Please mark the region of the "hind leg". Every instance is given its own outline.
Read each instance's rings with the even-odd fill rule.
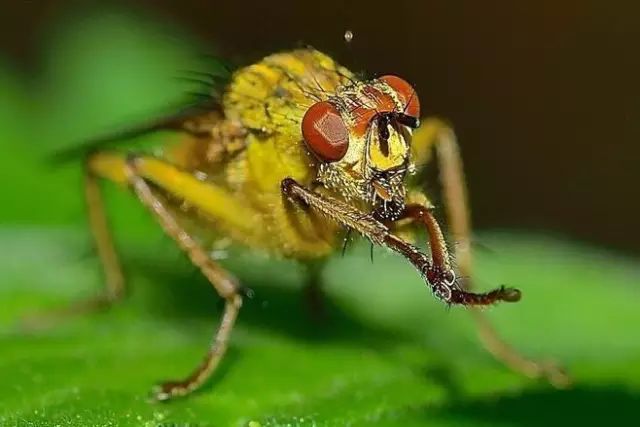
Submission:
[[[90,227],[95,243],[97,252],[104,270],[106,288],[102,294],[89,301],[88,307],[97,307],[110,305],[121,299],[125,294],[125,284],[121,266],[109,229],[99,186],[98,179],[91,170],[87,170],[85,176],[85,193]]]
[[[472,257],[470,241],[471,228],[466,186],[459,147],[453,130],[445,123],[436,119],[426,119],[414,135],[412,145],[414,160],[417,164],[423,164],[429,160],[431,149],[435,149],[451,235],[455,241],[455,257],[460,275],[472,278]],[[485,348],[497,359],[516,371],[533,378],[544,377],[555,386],[560,387],[568,386],[570,379],[561,368],[552,363],[534,361],[523,355],[501,338],[484,313],[475,308],[470,308],[480,338]]]
[[[28,316],[22,321],[22,325],[28,329],[38,329],[52,325],[69,317],[82,314],[86,314],[106,309],[118,302],[125,296],[125,283],[121,265],[109,229],[97,175],[91,169],[88,159],[85,166],[84,186],[86,206],[91,233],[93,237],[96,250],[100,259],[105,279],[105,288],[96,295],[72,303],[67,306]]]
[[[303,292],[303,302],[308,310],[311,317],[314,321],[321,321],[325,319],[327,314],[326,297],[323,290],[322,275],[322,270],[325,264],[325,259],[309,261],[304,264],[306,274]]]

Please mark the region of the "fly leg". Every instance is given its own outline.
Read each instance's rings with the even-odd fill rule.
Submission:
[[[120,262],[117,255],[109,229],[99,185],[97,178],[92,171],[88,170],[85,173],[85,194],[87,206],[90,228],[95,241],[96,249],[104,270],[106,286],[105,292],[87,301],[80,303],[77,307],[80,311],[87,310],[91,310],[96,308],[107,307],[119,300],[125,295],[125,289],[124,278]]]
[[[323,291],[321,273],[325,263],[324,259],[320,260],[312,260],[305,263],[306,276],[306,282],[303,289],[304,302],[308,308],[312,319],[319,322],[325,319],[326,314],[326,309],[325,296]]]
[[[85,197],[89,223],[95,245],[105,276],[105,289],[97,295],[75,302],[65,307],[29,316],[24,319],[22,325],[28,329],[39,329],[43,327],[50,326],[68,317],[107,309],[122,299],[125,295],[125,284],[121,266],[111,235],[105,213],[98,177],[91,169],[89,160],[85,168],[84,183]]]
[[[62,309],[28,317],[23,323],[29,328],[47,325],[68,316],[102,310],[110,307],[125,296],[125,285],[121,265],[111,237],[105,213],[98,178],[106,178],[123,185],[127,184],[121,159],[116,156],[105,156],[97,151],[105,144],[119,140],[128,139],[160,130],[181,130],[195,138],[205,135],[210,137],[210,129],[216,129],[216,141],[211,144],[210,151],[207,155],[212,157],[223,152],[230,154],[238,150],[245,134],[237,126],[221,121],[221,116],[216,112],[204,113],[203,105],[197,108],[189,108],[173,116],[162,117],[145,125],[120,133],[89,141],[76,149],[59,153],[57,160],[69,159],[81,154],[85,156],[85,179],[84,186],[89,222],[98,255],[104,270],[106,289],[94,297],[82,300]],[[181,150],[177,149],[174,155],[180,155]]]
[[[229,193],[208,183],[199,181],[193,176],[157,159],[148,157],[131,157],[126,159],[116,154],[99,153],[93,157],[91,163],[97,174],[117,182],[129,185],[142,203],[149,209],[167,235],[171,237],[209,281],[217,292],[225,301],[224,312],[219,326],[213,337],[212,342],[203,360],[186,378],[180,380],[164,382],[154,389],[154,398],[158,400],[166,400],[191,393],[205,383],[215,370],[227,349],[230,335],[242,303],[242,298],[239,285],[233,277],[210,258],[207,253],[186,230],[182,228],[177,219],[167,207],[161,195],[164,192],[188,202],[206,216],[213,220],[219,220],[227,224],[247,219],[242,214],[251,215],[245,211],[228,212],[224,209],[241,209]]]
[[[429,236],[429,245],[431,252],[431,264],[424,270],[424,274],[431,285],[435,294],[446,302],[452,304],[460,304],[468,306],[484,306],[493,304],[499,301],[516,302],[520,300],[521,294],[519,290],[513,288],[501,287],[486,293],[477,294],[467,291],[459,286],[459,282],[450,262],[450,257],[442,231],[430,208],[416,204],[406,206],[399,220],[406,218],[422,223],[426,229]]]
[[[280,185],[284,197],[299,206],[319,213],[343,226],[352,228],[375,244],[387,247],[399,253],[412,263],[421,274],[437,297],[449,304],[472,305],[489,305],[500,301],[513,302],[518,300],[520,296],[519,290],[502,287],[486,293],[479,294],[465,291],[459,288],[453,271],[448,264],[448,257],[441,232],[434,219],[434,224],[430,226],[432,243],[439,240],[438,251],[433,251],[431,260],[415,247],[391,233],[388,227],[369,214],[364,214],[353,207],[341,201],[328,196],[323,196],[304,187],[291,178],[285,178]],[[425,207],[423,212],[428,212]],[[425,218],[433,218],[425,215]]]
[[[470,243],[471,226],[469,206],[461,156],[454,132],[448,125],[438,119],[426,119],[413,136],[412,147],[416,163],[422,164],[429,160],[431,148],[435,148],[449,225],[452,235],[456,242],[454,253],[458,269],[462,276],[471,278],[472,268],[472,257]],[[545,377],[552,384],[557,387],[566,387],[571,381],[561,368],[552,363],[534,361],[521,354],[501,338],[484,313],[477,309],[472,309],[471,313],[476,324],[479,336],[484,346],[492,355],[515,371],[533,378]]]

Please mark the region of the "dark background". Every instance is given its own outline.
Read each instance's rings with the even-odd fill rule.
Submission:
[[[640,121],[636,117],[640,110],[640,24],[640,3],[629,1],[610,2],[598,1],[424,1],[352,2],[329,0],[320,2],[172,1],[136,1],[137,11],[185,28],[223,56],[242,63],[268,53],[305,43],[331,54],[356,71],[398,74],[415,83],[425,112],[448,118],[455,126],[463,148],[477,227],[503,227],[552,231],[626,251],[640,251],[637,227],[639,201],[636,184],[640,181]],[[52,1],[6,1],[0,15],[0,53],[13,59],[21,72],[38,75],[40,51],[52,22],[87,7],[88,2]],[[352,43],[346,46],[342,36],[348,28],[356,34]]]

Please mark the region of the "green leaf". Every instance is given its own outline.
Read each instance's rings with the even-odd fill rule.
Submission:
[[[205,388],[189,398],[165,404],[148,403],[146,395],[153,382],[186,375],[203,355],[220,315],[220,302],[209,284],[189,265],[132,197],[107,185],[108,207],[132,291],[128,299],[108,313],[76,318],[40,332],[28,334],[16,330],[15,322],[27,313],[59,307],[98,291],[103,286],[100,267],[91,253],[89,236],[76,225],[83,222],[79,165],[56,169],[42,161],[50,150],[112,130],[170,105],[185,89],[173,80],[177,70],[194,69],[192,43],[168,35],[176,33],[139,17],[114,11],[71,20],[49,38],[45,78],[36,85],[28,86],[8,66],[0,67],[0,149],[9,155],[3,160],[0,219],[0,425],[180,425],[344,426],[465,426],[616,425],[635,418],[640,399],[639,269],[635,260],[550,238],[496,233],[480,236],[491,252],[478,252],[478,280],[485,288],[505,283],[521,288],[525,296],[520,303],[495,306],[488,313],[501,333],[525,353],[540,358],[551,357],[563,362],[576,379],[575,387],[564,392],[511,373],[482,350],[467,312],[438,304],[407,262],[378,249],[371,265],[366,247],[356,246],[345,257],[332,259],[324,273],[327,307],[326,320],[315,322],[302,303],[303,272],[299,266],[235,250],[224,264],[257,294],[245,302],[227,354],[219,370]]]
[[[599,410],[614,407],[616,414],[630,414],[640,394],[640,345],[635,328],[640,319],[637,308],[639,271],[631,261],[556,241],[494,234],[482,238],[495,252],[479,256],[479,280],[494,283],[505,280],[522,288],[525,296],[522,303],[496,306],[489,311],[499,329],[516,345],[532,355],[560,358],[575,376],[576,386],[564,392],[514,374],[490,358],[475,341],[469,317],[461,308],[447,309],[433,298],[409,265],[399,258],[377,250],[374,264],[370,264],[366,247],[357,246],[345,257],[332,260],[325,273],[329,315],[322,323],[313,320],[302,304],[300,288],[304,276],[296,265],[242,253],[224,263],[255,291],[255,297],[245,302],[227,357],[209,385],[189,398],[165,404],[149,403],[145,395],[154,381],[186,375],[203,354],[220,314],[218,299],[205,280],[177,258],[177,251],[148,242],[126,241],[124,255],[133,295],[110,312],[71,320],[49,330],[24,336],[9,326],[21,313],[59,305],[99,289],[101,280],[95,259],[79,257],[87,247],[84,235],[64,230],[13,229],[0,232],[2,284],[2,300],[11,302],[2,313],[3,332],[0,374],[4,385],[0,391],[0,422],[5,424],[46,425],[155,425],[161,423],[190,423],[194,425],[247,425],[251,420],[263,425],[543,425],[567,420],[584,425],[597,425]],[[564,412],[538,411],[537,404],[563,408]]]

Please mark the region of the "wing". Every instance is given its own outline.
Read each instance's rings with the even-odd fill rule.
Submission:
[[[109,148],[120,142],[130,140],[160,131],[171,131],[182,132],[196,136],[206,136],[211,129],[212,125],[223,118],[222,110],[218,101],[214,99],[208,98],[203,101],[197,102],[181,108],[175,113],[155,118],[133,127],[75,144],[70,148],[59,151],[50,156],[51,162],[55,164],[63,163],[84,157],[93,152]]]

